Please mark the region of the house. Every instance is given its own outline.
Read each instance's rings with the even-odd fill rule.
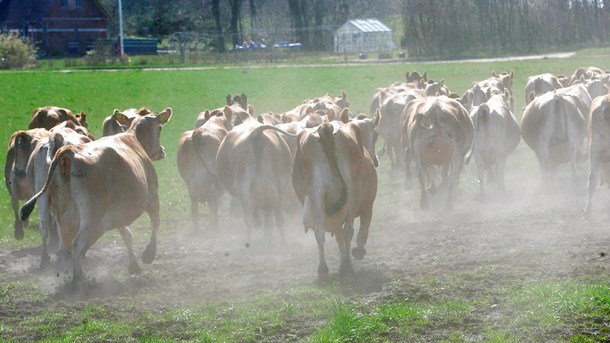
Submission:
[[[335,53],[341,54],[344,53],[362,53],[373,52],[388,53],[397,48],[394,42],[392,30],[376,19],[356,19],[348,21],[336,30],[334,34],[334,41]]]
[[[109,31],[110,15],[98,0],[0,0],[0,32],[16,32],[25,37],[29,38],[41,52],[48,56],[80,55],[91,49],[95,40],[104,40],[109,38]]]

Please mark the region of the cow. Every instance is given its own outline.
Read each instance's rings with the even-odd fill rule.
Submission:
[[[247,96],[243,93],[240,95],[234,95],[232,98],[230,94],[226,96],[226,105],[212,110],[210,112],[211,115],[214,116],[225,113],[226,106],[232,111],[232,121],[237,124],[241,123],[241,121],[246,120],[249,116],[248,110]],[[205,112],[201,112],[198,116],[195,123],[195,128],[197,128],[204,124],[207,120],[205,116]]]
[[[594,79],[599,77],[605,75],[605,72],[601,69],[597,67],[589,66],[591,67],[580,67],[576,69],[572,75],[570,80],[570,84],[573,84],[582,78],[586,79],[587,80]]]
[[[559,164],[569,162],[571,166],[573,175],[575,176],[575,168],[580,152],[580,147],[586,134],[586,120],[571,97],[553,91],[538,96],[525,108],[521,120],[521,129],[523,140],[535,153],[541,169],[544,184],[548,184],[549,178]]]
[[[401,135],[400,128],[400,124],[401,114],[403,110],[409,102],[417,98],[424,97],[426,93],[421,89],[411,89],[411,90],[399,92],[389,97],[383,104],[379,110],[382,118],[378,129],[381,136],[384,140],[383,147],[380,156],[385,153],[389,156],[392,172],[403,165],[400,140]]]
[[[30,194],[36,194],[43,186],[46,178],[50,163],[56,151],[61,147],[65,145],[83,144],[92,141],[91,136],[86,134],[81,130],[77,131],[77,127],[70,121],[65,121],[49,130],[49,135],[41,140],[36,146],[30,156],[27,166],[26,173],[30,190]],[[59,240],[56,226],[52,218],[49,206],[48,193],[44,193],[38,200],[39,231],[42,239],[42,249],[40,265],[41,271],[47,267],[50,260],[48,252],[48,245],[56,246]]]
[[[250,240],[252,228],[260,226],[262,215],[264,223],[265,238],[269,240],[273,216],[282,240],[285,240],[284,233],[284,211],[285,201],[289,195],[290,176],[292,172],[292,156],[287,143],[280,134],[290,136],[289,133],[273,126],[259,123],[252,115],[253,109],[249,106],[249,116],[238,125],[234,126],[227,134],[219,146],[216,158],[217,170],[221,171],[218,175],[218,180],[227,192],[233,196],[240,202],[244,217],[248,240]]]
[[[122,125],[114,118],[114,115],[110,115],[105,118],[102,125],[103,129],[103,133],[102,136],[108,136],[124,132],[128,129],[131,123],[136,117],[145,115],[153,113],[149,109],[145,108],[137,109],[132,108],[121,111],[129,120]]]
[[[321,282],[327,280],[329,271],[325,258],[324,246],[326,231],[335,236],[340,252],[340,262],[339,271],[340,275],[354,275],[350,254],[351,242],[354,232],[354,220],[360,217],[360,225],[356,241],[356,246],[351,252],[352,256],[357,259],[362,259],[366,253],[365,246],[367,242],[377,188],[377,177],[374,163],[362,140],[363,132],[374,127],[361,125],[369,118],[361,122],[353,121],[346,123],[324,121],[319,127],[304,129],[298,136],[297,152],[294,159],[292,181],[294,189],[303,207],[303,223],[306,233],[310,229],[314,232],[319,252],[318,278]],[[375,118],[373,123],[378,122]]]
[[[495,180],[501,192],[505,192],[504,175],[505,163],[510,153],[514,151],[519,143],[521,138],[520,129],[516,119],[510,108],[510,104],[509,100],[510,94],[506,88],[505,94],[498,94],[494,95],[488,94],[489,98],[486,102],[474,107],[470,110],[470,115],[475,128],[475,137],[472,150],[468,156],[467,161],[473,156],[476,164],[481,196],[485,195],[484,194],[485,175],[487,171],[488,179]]]
[[[142,255],[142,261],[148,265],[154,260],[156,252],[156,242],[160,221],[159,211],[158,178],[152,162],[165,158],[165,150],[160,144],[161,127],[168,123],[172,115],[171,107],[159,113],[137,117],[126,132],[110,136],[85,144],[63,146],[56,153],[50,165],[47,178],[41,190],[30,199],[22,208],[20,214],[22,219],[28,218],[35,206],[37,201],[44,193],[49,192],[51,210],[59,228],[62,245],[67,251],[71,259],[73,272],[72,288],[79,289],[85,286],[86,278],[81,266],[83,257],[89,248],[107,231],[117,227],[127,248],[129,260],[128,270],[130,274],[142,272],[133,252],[131,231],[126,227],[144,212],[148,212],[152,228],[151,239]],[[128,121],[127,116],[115,109],[114,116],[122,125]]]
[[[75,125],[87,128],[86,114],[83,112],[77,115],[73,114],[71,110],[64,108],[53,106],[45,106],[36,109],[33,113],[29,125],[29,129],[42,128],[49,130],[53,127],[64,121],[72,121]]]
[[[212,115],[209,110],[204,111],[205,123],[194,130],[187,131],[182,134],[179,141],[179,148],[177,156],[178,170],[187,188],[191,205],[191,217],[194,232],[199,230],[199,217],[198,208],[200,203],[207,203],[210,215],[209,224],[209,229],[215,229],[218,224],[218,201],[225,191],[218,179],[218,173],[216,165],[216,157],[220,144],[232,126],[232,110],[226,105],[223,114]]]
[[[13,226],[15,239],[22,240],[24,236],[24,227],[27,226],[27,221],[22,221],[19,217],[19,200],[26,200],[32,196],[29,185],[26,171],[29,158],[37,145],[41,140],[48,136],[48,130],[43,128],[36,128],[34,129],[17,131],[10,137],[5,164],[5,183],[11,199],[11,204],[15,218]]]
[[[583,213],[586,218],[591,218],[592,197],[598,182],[598,175],[600,167],[608,161],[610,157],[610,92],[604,96],[600,96],[593,100],[589,113],[588,128],[588,143],[589,165],[589,170],[587,186],[587,191],[588,195],[586,205]]]
[[[556,76],[550,73],[541,74],[528,77],[525,88],[525,104],[528,105],[532,101],[534,97],[563,87]],[[532,92],[535,95],[532,98]]]
[[[407,120],[407,136],[409,144],[409,149],[418,174],[418,178],[421,190],[420,207],[425,210],[429,208],[428,184],[434,185],[431,179],[430,168],[437,166],[442,168],[442,181],[441,188],[446,189],[447,195],[444,209],[449,210],[453,207],[453,193],[459,182],[459,178],[463,168],[466,155],[472,147],[474,136],[474,125],[467,111],[457,100],[445,96],[429,97],[414,100],[405,108]]]
[[[445,84],[445,83],[444,79],[441,79],[441,80],[437,82],[432,80],[428,80],[424,88],[426,95],[431,96],[443,95],[447,96],[451,93],[450,92],[448,88]]]

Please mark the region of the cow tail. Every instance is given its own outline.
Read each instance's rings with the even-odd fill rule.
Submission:
[[[48,170],[47,177],[43,186],[40,191],[29,199],[23,206],[20,211],[20,216],[21,220],[25,220],[29,217],[35,206],[38,198],[47,191],[53,178],[53,176],[58,165],[62,158],[68,153],[73,152],[69,147],[65,147],[58,150],[50,165]]]
[[[330,216],[336,213],[344,207],[347,201],[347,186],[343,177],[339,169],[335,154],[335,145],[333,135],[333,127],[328,123],[324,123],[318,127],[318,132],[323,151],[327,158],[332,174],[336,175],[340,181],[340,196],[338,200],[330,206],[326,206],[325,211],[326,215]]]
[[[200,144],[204,145],[204,140],[199,139],[200,135],[196,134],[198,130],[193,130],[193,133],[191,135],[191,139],[193,143],[193,147],[203,166],[206,171],[212,176],[212,180],[215,188],[219,190],[220,186],[217,175],[211,170],[207,164],[202,152],[200,148]]]

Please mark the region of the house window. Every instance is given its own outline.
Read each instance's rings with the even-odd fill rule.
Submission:
[[[61,7],[68,7],[68,0],[61,0]]]

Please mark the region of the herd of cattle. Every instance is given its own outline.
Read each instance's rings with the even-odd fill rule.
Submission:
[[[513,73],[492,74],[490,78],[476,82],[461,96],[451,92],[443,81],[435,82],[416,72],[406,74],[406,80],[375,90],[369,114],[350,114],[346,93],[342,92],[338,97],[327,95],[306,101],[281,115],[266,113],[255,116],[245,94],[226,97],[227,106],[199,113],[194,128],[181,134],[177,157],[178,170],[189,191],[193,228],[199,228],[198,204],[208,203],[210,227],[218,226],[219,199],[227,192],[240,204],[249,240],[252,228],[263,226],[266,238],[274,225],[284,240],[284,213],[301,208],[305,231],[313,230],[319,249],[318,278],[327,279],[329,270],[323,254],[326,232],[335,236],[340,252],[340,274],[353,274],[351,258],[363,259],[377,191],[377,158],[375,145],[379,134],[384,139],[381,152],[388,156],[393,170],[404,170],[406,187],[411,186],[411,164],[415,168],[421,191],[420,204],[422,209],[430,208],[432,193],[443,194],[444,208],[450,210],[464,165],[474,158],[482,194],[486,179],[495,180],[500,191],[504,191],[504,165],[522,138],[535,153],[543,175],[550,176],[559,164],[569,163],[573,171],[577,163],[585,159],[585,139],[587,135],[590,168],[585,215],[590,215],[592,194],[600,181],[599,172],[610,159],[610,75],[597,67],[578,68],[570,78],[544,74],[529,77],[525,88],[526,105],[519,123],[513,113]],[[86,252],[107,230],[118,229],[127,247],[130,273],[138,273],[141,269],[133,253],[131,231],[126,227],[145,212],[149,213],[152,229],[150,241],[142,256],[143,263],[151,263],[155,257],[157,234],[160,222],[157,174],[151,161],[165,158],[165,150],[160,144],[161,129],[172,117],[170,107],[156,114],[147,109],[116,111],[103,122],[103,138],[96,140],[88,133],[85,113],[73,114],[69,109],[47,106],[35,110],[28,130],[15,132],[10,139],[5,169],[5,178],[15,216],[14,233],[16,239],[22,239],[27,219],[38,202],[39,229],[42,240],[41,269],[50,264],[49,246],[56,247],[61,261],[72,261],[74,287],[80,287],[86,281],[80,264]],[[355,247],[350,251],[356,217],[360,222]],[[20,211],[19,200],[27,200]],[[600,179],[607,182],[610,174]]]

